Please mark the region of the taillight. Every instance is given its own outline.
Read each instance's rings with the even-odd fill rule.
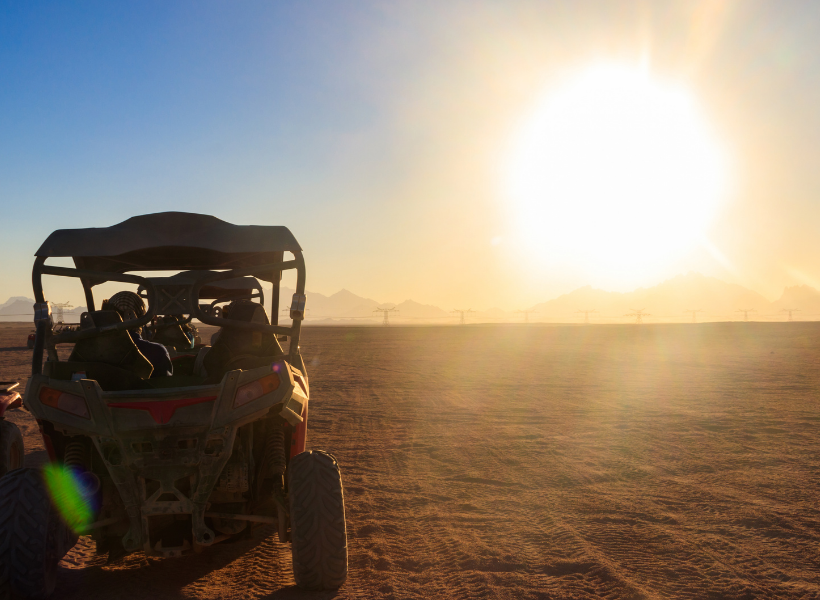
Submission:
[[[86,402],[83,397],[46,387],[41,387],[39,395],[39,400],[43,404],[57,409],[83,418],[90,419],[90,416]]]
[[[275,391],[279,386],[279,376],[276,374],[271,374],[247,384],[239,387],[236,392],[233,406],[236,408],[244,405],[264,395]]]

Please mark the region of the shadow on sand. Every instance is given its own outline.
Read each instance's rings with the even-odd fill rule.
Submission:
[[[141,553],[128,556],[110,565],[106,565],[106,555],[95,556],[93,540],[83,537],[73,551],[66,556],[59,569],[57,588],[50,600],[87,600],[116,598],[120,600],[166,600],[196,597],[327,600],[346,597],[345,590],[316,592],[303,590],[294,586],[290,566],[290,550],[288,545],[273,541],[273,530],[257,532],[254,539],[216,546],[197,555],[189,555],[178,558],[147,558]]]

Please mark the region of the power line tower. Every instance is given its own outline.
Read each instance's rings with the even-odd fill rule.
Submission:
[[[599,311],[593,309],[591,310],[577,310],[576,313],[580,313],[584,314],[584,324],[588,324],[590,323],[589,318],[589,314],[598,312]]]
[[[687,313],[691,313],[692,315],[692,323],[696,323],[696,314],[699,312],[703,312],[703,309],[688,309],[682,312]]]
[[[756,309],[738,309],[737,312],[742,312],[744,316],[744,322],[748,322],[748,315],[753,312],[756,312]]]
[[[53,321],[60,324],[64,323],[64,310],[69,310],[73,308],[69,301],[62,303],[52,303],[53,315]]]
[[[382,325],[385,326],[390,326],[389,319],[389,313],[399,313],[398,309],[394,307],[395,308],[377,308],[372,311],[375,312],[380,312],[383,314],[383,318]]]
[[[635,317],[636,319],[635,324],[643,324],[643,317],[648,316],[652,316],[648,313],[644,313],[644,308],[640,309],[629,309],[634,312],[624,315],[624,316],[629,317]]]
[[[530,314],[537,314],[538,311],[530,309],[530,310],[524,309],[526,310],[516,310],[515,313],[520,313],[524,315],[525,323],[529,323],[528,318]]]
[[[471,309],[455,309],[450,312],[452,313],[456,313],[460,315],[460,325],[464,325],[465,323],[465,314],[468,314],[474,312],[476,312]]]
[[[787,312],[788,314],[788,321],[793,321],[793,320],[792,316],[793,312],[797,312],[801,309],[787,308],[783,308],[785,309],[781,309],[781,312]]]

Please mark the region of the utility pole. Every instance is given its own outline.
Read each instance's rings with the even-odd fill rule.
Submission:
[[[685,313],[691,313],[692,315],[692,323],[696,323],[696,313],[699,312],[703,312],[703,310],[701,309],[688,309],[683,312]]]
[[[460,315],[460,325],[465,325],[465,314],[471,313],[472,312],[476,312],[471,309],[455,309],[450,313],[456,313]]]
[[[52,303],[53,314],[53,318],[54,322],[60,324],[64,323],[64,310],[69,310],[73,308],[69,301],[62,303]]]
[[[744,316],[744,322],[748,322],[748,317],[749,313],[756,312],[756,309],[738,309],[737,312],[742,312]]]
[[[383,318],[382,325],[385,326],[390,326],[389,319],[389,314],[392,312],[398,313],[398,309],[394,308],[377,308],[372,311],[375,312],[380,312],[383,314]]]
[[[640,309],[629,309],[634,312],[625,315],[623,316],[630,317],[635,317],[636,319],[635,324],[643,324],[643,317],[648,316],[652,316],[648,313],[644,313],[644,308]]]
[[[598,312],[599,311],[592,309],[594,310],[577,310],[576,313],[580,313],[584,314],[584,324],[588,324],[590,323],[589,318],[589,314]]]
[[[785,309],[781,309],[781,312],[787,312],[788,314],[788,321],[793,321],[792,314],[793,312],[797,312],[801,309],[787,308],[783,308]]]
[[[537,312],[536,310],[530,309],[529,310],[525,309],[523,310],[516,310],[515,313],[521,313],[524,315],[525,323],[529,323],[528,318],[530,314],[536,314]]]

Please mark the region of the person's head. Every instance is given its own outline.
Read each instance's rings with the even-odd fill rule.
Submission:
[[[142,298],[134,292],[126,291],[121,291],[112,296],[111,298],[103,301],[102,310],[114,310],[118,312],[124,321],[139,319],[145,315],[146,311],[144,302]]]

